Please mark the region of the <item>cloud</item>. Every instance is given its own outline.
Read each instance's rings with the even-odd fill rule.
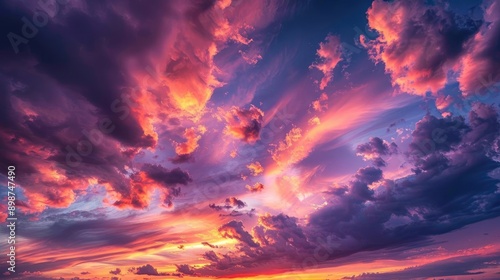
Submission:
[[[328,95],[326,93],[322,93],[318,99],[312,102],[312,106],[315,111],[321,112],[327,109],[328,109],[328,104],[325,104],[328,99]]]
[[[302,229],[297,223],[297,219],[284,214],[274,215],[267,214],[259,217],[258,225],[253,228],[251,236],[246,230],[244,234],[245,241],[238,239],[243,242],[237,247],[237,251],[222,255],[218,255],[214,253],[205,254],[205,258],[213,262],[211,264],[197,270],[208,275],[215,274],[217,270],[226,270],[230,268],[236,272],[248,275],[258,274],[262,272],[262,268],[271,262],[277,271],[284,271],[281,266],[289,267],[294,264],[301,261],[308,256],[308,252],[314,249],[308,242],[305,234]],[[244,231],[241,222],[231,221],[231,231]],[[252,237],[259,242],[257,244],[251,239]]]
[[[157,182],[160,183],[166,187],[174,186],[179,184],[186,185],[193,180],[187,172],[183,171],[179,168],[171,169],[173,170],[168,170],[160,165],[148,164],[144,164],[142,170],[148,177]]]
[[[280,3],[272,1],[255,1],[251,3],[231,2],[224,6],[213,2],[201,6],[192,1],[173,2],[152,6],[125,1],[118,3],[95,3],[83,5],[71,3],[53,5],[56,15],[40,28],[29,42],[12,46],[7,38],[0,46],[0,90],[2,99],[10,101],[1,103],[1,145],[7,149],[0,153],[1,162],[22,166],[26,173],[18,182],[26,192],[28,206],[23,211],[40,212],[50,207],[61,208],[70,206],[88,186],[97,182],[106,185],[109,197],[125,195],[137,189],[124,169],[128,168],[137,169],[136,156],[144,154],[146,149],[161,149],[162,136],[172,134],[177,125],[189,123],[198,124],[215,89],[223,85],[217,76],[232,70],[219,67],[213,59],[223,49],[240,49],[241,44],[253,44],[245,53],[258,57],[261,43],[251,37],[273,22],[280,13]],[[7,19],[0,29],[5,34],[14,33],[23,37],[21,17],[32,19],[34,11],[41,11],[38,3],[2,3],[0,17]],[[180,163],[193,160],[185,153],[194,151],[197,141],[190,133],[185,141],[175,147],[179,153],[171,162]],[[246,138],[252,142],[252,135]]]
[[[469,116],[469,125],[465,125],[462,118],[454,118],[435,119],[427,116],[417,124],[410,148],[410,153],[418,147],[417,143],[425,138],[429,131],[440,128],[445,132],[441,136],[448,136],[449,142],[436,145],[436,149],[429,151],[426,156],[413,161],[416,166],[414,174],[396,181],[382,180],[382,172],[372,167],[359,170],[355,177],[349,184],[347,192],[332,193],[328,205],[311,214],[310,226],[321,229],[326,236],[332,234],[338,238],[335,247],[339,252],[381,248],[417,240],[423,240],[428,236],[448,232],[474,222],[498,216],[494,205],[500,201],[496,185],[500,182],[489,175],[491,171],[495,170],[500,164],[489,157],[493,152],[491,142],[499,136],[498,130],[492,135],[488,134],[493,131],[481,127],[485,122],[490,127],[498,124],[498,114],[491,114],[492,107],[477,106]],[[483,114],[488,117],[488,121],[474,122],[474,114]],[[370,190],[366,185],[381,179],[381,185],[375,190]],[[395,217],[406,222],[402,225],[394,222]],[[449,129],[453,123],[459,130]],[[456,131],[467,131],[464,135]]]
[[[500,64],[497,51],[500,47],[500,3],[497,1],[484,1],[491,4],[484,8],[484,22],[479,31],[470,43],[468,53],[464,56],[461,71],[458,80],[460,84],[460,89],[466,97],[472,94],[481,94],[489,91],[492,86],[497,86],[500,81]]]
[[[226,198],[225,203],[226,204],[222,205],[209,204],[209,207],[217,211],[224,210],[231,210],[232,208],[236,208],[240,209],[246,207],[246,203],[234,197],[228,197],[230,198]]]
[[[412,141],[410,144],[408,152],[410,159],[414,162],[416,167],[419,168],[429,164],[431,160],[437,160],[440,156],[440,154],[435,152],[447,152],[452,150],[457,144],[461,142],[465,134],[470,128],[465,124],[465,120],[462,116],[454,117],[449,116],[444,118],[437,118],[431,115],[427,115],[417,123],[413,132],[412,133]]]
[[[219,258],[215,252],[213,251],[208,251],[203,254],[203,257],[208,260],[214,262],[218,262]]]
[[[114,270],[109,271],[110,274],[116,275],[120,275],[121,271],[121,269],[119,268],[117,268]]]
[[[205,241],[201,243],[202,245],[207,246],[211,248],[219,248],[219,246],[208,243],[210,242],[205,242]]]
[[[201,138],[202,137],[198,134],[203,134],[206,132],[206,128],[204,126],[200,126],[197,128],[193,128],[195,127],[185,129],[184,133],[183,135],[187,142],[181,143],[174,142],[175,148],[175,152],[176,152],[178,156],[183,156],[188,155],[194,152],[198,147],[198,142]]]
[[[500,167],[500,163],[492,159],[499,156],[494,144],[500,137],[498,114],[494,106],[476,104],[469,115],[467,123],[463,118],[435,118],[428,115],[417,123],[409,149],[410,163],[415,165],[413,174],[394,180],[384,179],[382,170],[375,167],[360,168],[345,185],[324,193],[326,204],[309,214],[306,225],[298,225],[298,219],[285,214],[260,216],[258,223],[250,232],[245,231],[241,222],[231,221],[219,230],[224,237],[237,239],[242,242],[231,257],[231,262],[211,254],[212,264],[201,270],[211,275],[214,270],[242,267],[258,264],[262,267],[269,258],[275,259],[282,255],[287,260],[283,263],[275,263],[274,269],[285,269],[311,259],[319,264],[325,261],[337,259],[360,252],[392,248],[398,250],[404,250],[420,242],[427,242],[430,236],[446,233],[473,223],[499,216],[497,209],[500,198],[497,186],[500,180],[489,175],[496,169]],[[449,140],[416,161],[411,158],[417,142],[421,141],[436,128],[442,129],[438,139],[445,137]],[[375,147],[375,151],[389,151],[389,145],[370,145],[368,151]]]
[[[222,237],[227,238],[236,239],[242,242],[251,247],[257,247],[260,245],[256,243],[255,242],[250,234],[246,231],[245,232],[243,224],[241,221],[237,221],[233,220],[221,226],[218,230]]]
[[[261,164],[257,161],[258,162],[251,163],[248,165],[247,166],[247,167],[251,172],[253,176],[256,176],[264,172],[264,169]]]
[[[193,180],[188,173],[178,168],[176,168],[169,170],[160,165],[146,163],[142,166],[142,170],[131,175],[132,181],[130,188],[123,188],[118,192],[119,198],[114,203],[114,205],[122,208],[126,207],[143,208],[148,207],[151,193],[154,188],[158,188],[162,192],[163,196],[164,204],[169,207],[172,203],[171,198],[180,195],[180,188],[176,185],[186,185]]]
[[[342,52],[341,43],[339,37],[331,35],[328,35],[325,39],[325,41],[320,43],[320,46],[316,53],[320,61],[311,65],[310,68],[315,68],[319,70],[323,73],[323,77],[320,82],[319,85],[320,90],[324,90],[333,77],[333,71],[342,59]]]
[[[164,275],[168,275],[170,274],[163,273],[159,273],[156,268],[149,264],[146,264],[146,265],[135,268],[130,268],[129,271],[137,275],[146,275],[155,276]]]
[[[394,142],[390,143],[377,137],[371,137],[368,143],[361,144],[356,147],[356,151],[357,155],[362,156],[366,160],[373,160],[375,166],[380,167],[386,166],[385,161],[380,157],[382,156],[396,154],[397,152],[397,146]]]
[[[297,225],[298,219],[284,214],[273,215],[267,214],[259,217],[259,225],[253,229],[254,234],[259,242],[259,243],[267,245],[273,244],[273,246],[280,247],[288,247],[286,246],[302,248],[310,246],[309,245],[301,227]]]
[[[176,265],[177,267],[177,271],[183,274],[188,275],[195,275],[196,273],[192,268],[192,267],[186,264],[182,264],[180,265]]]
[[[298,127],[294,127],[285,135],[285,139],[281,141],[271,150],[271,154],[274,161],[280,165],[286,165],[296,163],[301,160],[306,156],[307,156],[309,151],[300,145],[300,141],[303,137],[303,133],[302,129]]]
[[[415,267],[409,267],[403,270],[391,272],[379,273],[365,273],[348,279],[358,280],[369,279],[407,279],[426,278],[445,277],[468,276],[478,275],[479,277],[486,276],[483,270],[497,267],[497,263],[500,257],[497,253],[490,255],[481,255],[463,256],[446,259]]]
[[[255,183],[252,187],[251,185],[247,185],[246,188],[252,192],[258,192],[263,190],[264,189],[264,185],[261,183],[257,183],[259,182]]]
[[[234,197],[229,197],[231,198],[227,198],[225,202],[226,204],[237,208],[242,208],[246,206],[246,203]]]
[[[252,104],[249,109],[244,109],[233,107],[225,114],[225,119],[227,123],[226,129],[226,133],[236,138],[248,143],[254,143],[260,139],[260,132],[262,124],[264,113],[259,109]]]
[[[444,88],[447,82],[447,75],[449,71],[458,71],[461,57],[467,51],[465,47],[467,42],[472,39],[478,28],[471,19],[462,23],[454,13],[446,9],[441,5],[427,5],[422,2],[387,2],[379,0],[375,0],[367,12],[368,23],[369,27],[377,31],[379,35],[376,39],[369,41],[362,34],[361,41],[368,49],[371,56],[375,61],[384,63],[386,71],[391,75],[393,85],[398,86],[401,91],[421,95],[429,91],[435,93]]]

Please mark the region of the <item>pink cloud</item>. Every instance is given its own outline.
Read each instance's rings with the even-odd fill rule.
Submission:
[[[319,70],[323,73],[323,77],[320,82],[319,85],[320,90],[325,89],[328,84],[329,84],[333,77],[333,71],[342,59],[342,51],[340,39],[337,37],[332,35],[328,35],[325,39],[325,41],[320,43],[320,47],[317,51],[317,55],[319,58],[319,62],[315,63],[310,66],[311,68],[315,68]]]
[[[460,88],[464,95],[468,96],[472,94],[483,93],[487,91],[492,86],[497,85],[500,81],[500,58],[498,54],[500,35],[500,1],[491,1],[491,4],[485,8],[484,15],[484,23],[479,32],[474,36],[473,40],[470,44],[469,50],[463,59],[461,72],[458,80],[460,84]]]
[[[454,14],[441,6],[427,6],[421,2],[409,1],[397,2],[387,2],[379,0],[375,0],[367,11],[368,23],[369,27],[377,31],[379,35],[376,39],[369,41],[362,34],[361,41],[368,49],[373,60],[384,63],[386,72],[390,74],[393,85],[399,87],[401,91],[420,95],[424,95],[428,92],[436,93],[446,85],[448,71],[458,71],[461,55],[465,52],[464,45],[476,31],[472,28],[462,28],[457,22]]]

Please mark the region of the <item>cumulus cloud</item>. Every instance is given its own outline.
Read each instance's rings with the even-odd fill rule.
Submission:
[[[186,264],[182,264],[180,265],[176,265],[177,269],[178,272],[187,275],[195,275],[196,273],[190,265]]]
[[[454,117],[449,116],[444,118],[437,118],[431,115],[427,115],[417,123],[413,132],[412,133],[412,140],[408,154],[418,168],[428,164],[432,160],[437,160],[440,156],[440,154],[435,152],[447,152],[452,150],[457,144],[461,142],[465,134],[470,128],[465,124],[465,120],[462,116]]]
[[[316,53],[319,58],[319,62],[315,63],[310,66],[311,68],[315,68],[319,70],[323,73],[323,77],[319,83],[320,90],[324,90],[333,78],[333,71],[342,59],[342,52],[341,43],[339,37],[331,35],[328,35],[325,39],[325,41],[320,43],[320,46]]]
[[[473,94],[484,93],[490,90],[491,86],[497,86],[500,81],[500,59],[498,55],[498,50],[500,47],[500,2],[496,1],[484,1],[490,5],[484,8],[484,22],[479,31],[474,37],[469,46],[469,51],[464,57],[461,72],[458,80],[460,84],[460,88],[466,96]]]
[[[375,166],[379,167],[386,166],[386,162],[382,158],[381,156],[391,155],[398,152],[397,146],[394,142],[390,143],[377,137],[370,138],[368,143],[361,144],[356,147],[356,151],[357,155],[362,156],[366,160],[372,160]]]
[[[402,91],[422,95],[428,92],[436,93],[447,84],[447,75],[449,71],[458,71],[461,57],[466,51],[465,45],[474,35],[477,31],[477,26],[471,19],[461,23],[454,13],[446,9],[441,5],[427,5],[420,1],[387,2],[380,0],[375,0],[367,11],[368,23],[369,27],[377,31],[379,35],[376,39],[369,41],[363,35],[360,40],[368,49],[372,58],[376,61],[384,63],[386,71],[391,75],[393,85],[398,86]]]
[[[312,102],[312,108],[316,111],[321,112],[327,109],[328,109],[328,104],[327,106],[326,102],[328,99],[328,95],[325,94],[327,93],[322,93],[318,99]]]
[[[135,268],[133,268],[129,269],[129,271],[137,275],[148,275],[152,276],[165,275],[165,274],[157,272],[159,271],[151,265],[150,264],[146,264],[146,265]]]
[[[250,235],[246,230],[245,232],[243,224],[241,221],[237,221],[233,220],[233,221],[227,223],[221,226],[218,230],[222,237],[227,238],[236,239],[246,244],[251,247],[258,247],[259,245],[253,239],[252,235]]]
[[[226,133],[236,138],[248,143],[254,143],[260,139],[260,131],[262,126],[262,122],[264,114],[262,111],[253,105],[251,105],[249,109],[245,109],[233,107],[225,114],[225,119],[227,123],[226,129]]]
[[[245,52],[257,58],[260,42],[251,40],[254,33],[271,24],[280,12],[280,3],[262,0],[249,3],[230,1],[224,5],[213,2],[199,6],[192,1],[169,2],[151,6],[124,1],[118,3],[56,4],[57,24],[51,19],[29,44],[24,43],[12,45],[7,38],[1,43],[0,89],[2,100],[10,100],[1,104],[1,145],[6,148],[0,153],[1,162],[22,166],[26,173],[18,182],[26,190],[28,207],[24,211],[40,212],[49,207],[68,207],[90,185],[97,181],[105,185],[109,194],[133,192],[134,184],[125,171],[126,167],[136,168],[133,160],[147,148],[156,149],[162,135],[168,135],[173,127],[187,122],[198,123],[214,90],[224,84],[215,76],[225,71],[215,64],[214,58],[221,49],[239,49],[239,45],[253,43]],[[19,19],[25,17],[31,19],[34,11],[40,8],[37,3],[2,3],[0,16],[7,21],[0,28],[4,34],[19,33]],[[186,141],[175,146],[177,155],[171,162],[180,163],[193,160],[190,153],[196,149],[198,137],[187,131]],[[258,134],[252,134],[250,122],[245,140],[253,141]]]
[[[469,123],[465,125],[462,118],[435,119],[427,116],[417,125],[410,150],[417,149],[419,142],[435,128],[444,129],[440,137],[447,136],[450,142],[441,144],[417,161],[412,161],[416,166],[415,174],[395,181],[381,179],[382,173],[373,168],[360,170],[348,187],[346,192],[339,192],[331,196],[331,203],[311,215],[310,225],[324,230],[325,236],[332,233],[339,238],[338,250],[353,250],[348,244],[355,244],[360,248],[380,248],[401,242],[422,239],[430,235],[444,233],[476,221],[499,215],[491,212],[500,199],[496,190],[497,179],[490,177],[490,172],[499,167],[499,163],[486,156],[492,152],[491,141],[499,136],[498,130],[491,135],[492,130],[481,130],[481,124],[498,125],[498,114],[491,114],[492,106],[478,106],[469,117]],[[382,180],[376,191],[367,189],[366,185],[377,180]],[[489,120],[478,123],[474,121],[474,114],[484,114]],[[407,221],[404,225],[392,222],[395,216]],[[454,123],[457,129],[448,129]],[[371,216],[375,219],[365,219]],[[487,146],[484,142],[490,142]]]

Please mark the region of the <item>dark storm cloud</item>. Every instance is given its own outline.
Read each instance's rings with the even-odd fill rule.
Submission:
[[[160,275],[157,270],[156,268],[149,264],[146,264],[146,265],[131,269],[130,271],[135,274],[140,275],[147,275],[156,276]]]
[[[207,246],[211,248],[220,248],[216,245],[211,244],[208,242],[202,242],[201,244],[205,246]]]
[[[70,246],[83,248],[90,247],[94,244],[99,244],[103,246],[124,245],[133,242],[134,238],[134,234],[122,231],[127,228],[132,229],[132,226],[122,225],[120,229],[119,220],[89,220],[81,221],[59,220],[46,226],[42,229],[32,226],[25,230],[20,230],[20,235],[30,238],[43,239],[48,243],[55,247],[65,247]],[[116,228],[107,227],[111,225]],[[89,234],[93,232],[98,234]]]

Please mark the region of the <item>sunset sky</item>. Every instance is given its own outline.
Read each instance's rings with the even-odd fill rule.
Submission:
[[[500,1],[346,1],[222,0],[120,1],[41,0],[37,1],[0,1],[0,135],[1,195],[0,220],[7,220],[7,166],[15,166],[17,220],[16,273],[7,273],[7,227],[2,225],[0,278],[11,279],[271,279],[492,279],[500,279]]]

